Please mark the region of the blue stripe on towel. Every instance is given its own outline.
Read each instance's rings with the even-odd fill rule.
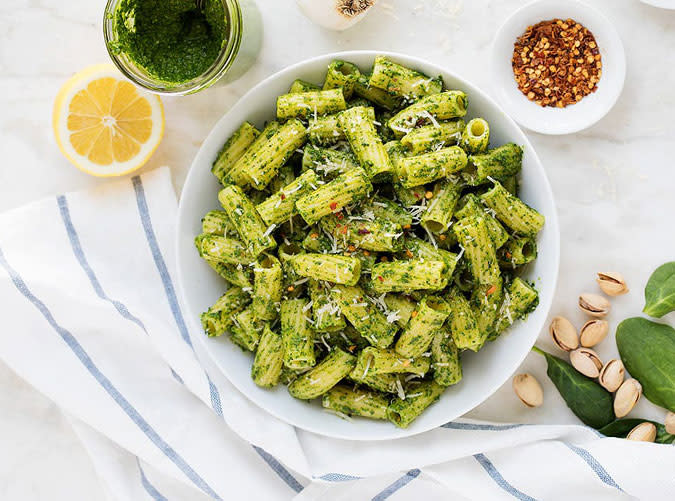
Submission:
[[[194,350],[185,321],[176,296],[175,289],[159,246],[153,227],[142,182],[140,176],[134,176],[132,180],[141,221],[151,252],[162,282],[170,308],[182,338],[190,347]],[[205,370],[205,374],[208,381],[212,407],[218,415],[223,416],[220,396],[217,388],[212,382]]]
[[[135,175],[132,180],[142,225],[156,265],[164,286],[171,310],[182,337],[193,349],[188,330],[176,296],[175,290],[155,235],[141,178]],[[299,492],[304,488],[292,474],[285,469],[278,460],[262,449],[253,446],[256,451],[279,476],[293,489]],[[218,415],[223,416],[221,399],[217,388],[205,371],[209,386],[212,406]]]
[[[168,499],[159,492],[150,482],[147,478],[138,458],[137,456],[136,460],[140,472],[142,485],[148,494],[156,501],[168,501]]]
[[[109,297],[104,291],[99,281],[89,263],[85,255],[77,232],[72,221],[67,199],[64,195],[57,196],[57,202],[62,220],[65,228],[74,254],[83,270],[89,279],[92,286],[97,295],[102,299],[112,304],[120,314],[120,315],[136,324],[147,334],[147,330],[143,323],[139,318],[132,314],[124,304]],[[183,379],[175,372],[173,368],[170,368],[172,376],[180,383],[184,384]]]
[[[567,447],[584,460],[591,468],[602,482],[623,492],[623,489],[619,486],[605,469],[587,450],[569,443],[564,443]]]
[[[361,477],[338,473],[327,473],[317,478],[323,480],[333,482],[343,482],[357,480],[361,479]]]
[[[418,469],[412,469],[403,476],[390,485],[378,494],[372,498],[372,501],[383,501],[390,497],[394,493],[409,483],[414,479],[420,475],[421,471]]]
[[[477,431],[504,431],[519,428],[528,425],[526,424],[491,424],[469,423],[464,423],[451,421],[440,426],[449,429]]]
[[[0,248],[0,264],[6,270],[17,290],[33,304],[63,340],[83,365],[117,404],[148,438],[157,447],[198,487],[206,493],[216,499],[221,499],[218,495],[171,446],[166,443],[152,427],[100,370],[74,336],[67,330],[58,324],[45,304],[30,291],[24,281],[5,259],[4,254]]]
[[[131,321],[137,325],[147,333],[147,331],[141,320],[129,312],[126,306],[121,302],[111,299],[103,290],[95,274],[90,266],[81,246],[78,234],[73,225],[67,201],[65,196],[62,195],[57,197],[57,202],[64,225],[73,251],[80,265],[89,279],[92,286],[97,295],[102,299],[112,304],[123,317]]]
[[[182,314],[180,309],[173,284],[164,259],[158,244],[151,220],[142,182],[139,176],[134,176],[132,180],[142,224],[151,252],[162,281],[170,308],[183,339],[188,345],[192,347],[192,343]]]
[[[288,486],[296,492],[300,492],[305,488],[297,480],[278,460],[261,448],[253,445],[253,448],[263,459],[278,475]]]
[[[493,464],[484,454],[479,453],[473,456],[485,470],[494,481],[505,491],[521,501],[536,501],[535,499],[525,494],[506,481]]]

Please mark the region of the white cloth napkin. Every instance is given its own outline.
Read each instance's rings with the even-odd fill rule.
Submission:
[[[306,500],[501,499],[669,499],[675,491],[675,447],[604,438],[585,426],[502,424],[458,420],[419,436],[388,442],[355,442],[330,439],[296,429],[263,412],[235,390],[204,357],[188,331],[175,292],[173,239],[177,204],[167,167],[131,179],[108,183],[98,189],[51,198],[0,215],[0,290],[3,324],[0,334],[0,356],[14,371],[62,408],[86,449],[104,487],[102,498],[123,500],[290,499]]]

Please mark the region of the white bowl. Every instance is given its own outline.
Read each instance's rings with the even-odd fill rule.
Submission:
[[[483,92],[473,85],[439,66],[411,56],[373,51],[353,51],[324,55],[296,64],[269,77],[248,92],[216,125],[204,142],[193,163],[185,184],[180,202],[177,233],[177,257],[178,287],[192,336],[202,342],[218,367],[243,394],[271,414],[297,427],[323,435],[346,439],[363,440],[393,439],[421,433],[461,416],[485,400],[508,379],[526,356],[546,320],[555,289],[559,263],[559,229],[552,192],[544,170],[531,144],[515,123]],[[217,197],[220,185],[210,172],[211,165],[223,143],[243,121],[249,120],[261,128],[265,120],[274,118],[276,96],[286,93],[293,80],[299,78],[318,83],[322,82],[328,63],[335,58],[354,62],[364,70],[370,67],[376,54],[386,54],[396,61],[431,75],[442,75],[447,87],[465,90],[469,97],[469,116],[485,117],[490,122],[492,145],[513,141],[525,147],[521,192],[523,199],[545,215],[546,224],[538,239],[539,257],[527,271],[526,277],[535,283],[540,292],[540,306],[523,322],[519,322],[497,340],[477,353],[466,353],[463,357],[464,378],[461,383],[448,389],[437,403],[431,406],[407,429],[399,429],[389,422],[358,419],[348,422],[322,410],[319,402],[309,403],[294,399],[282,385],[272,390],[258,388],[251,379],[250,372],[253,356],[243,352],[226,337],[208,338],[202,332],[199,317],[226,289],[226,285],[198,255],[193,242],[201,227],[200,219],[207,211],[219,208]]]
[[[606,115],[616,102],[623,88],[626,68],[624,49],[618,34],[612,24],[597,10],[583,3],[572,0],[540,0],[524,6],[507,19],[498,32],[493,45],[492,64],[494,91],[497,99],[511,117],[523,126],[533,131],[554,135],[573,133],[589,127]],[[602,73],[596,92],[584,97],[580,102],[563,108],[542,107],[531,101],[518,89],[514,76],[511,63],[515,41],[530,26],[544,20],[550,20],[555,18],[564,19],[571,18],[588,28],[594,34],[602,59]]]

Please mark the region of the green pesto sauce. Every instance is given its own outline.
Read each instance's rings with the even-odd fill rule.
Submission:
[[[117,36],[114,51],[125,53],[133,62],[144,69],[153,77],[168,83],[179,84],[189,81],[202,74],[215,62],[222,48],[227,42],[228,31],[223,4],[220,0],[205,0],[203,10],[197,9],[195,0],[122,0],[115,11],[114,28]]]

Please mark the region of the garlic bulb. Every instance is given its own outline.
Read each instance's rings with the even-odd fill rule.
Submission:
[[[325,28],[339,31],[347,29],[363,19],[376,0],[296,0],[304,15],[317,24]]]

